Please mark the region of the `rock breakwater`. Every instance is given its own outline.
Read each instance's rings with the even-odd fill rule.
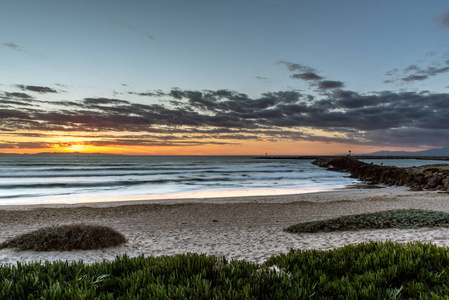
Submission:
[[[375,184],[406,186],[410,187],[413,191],[426,190],[439,190],[449,192],[449,164],[426,165],[418,167],[403,168],[392,166],[384,166],[362,162],[353,157],[321,157],[312,162],[312,164],[335,171],[350,173],[350,177]]]

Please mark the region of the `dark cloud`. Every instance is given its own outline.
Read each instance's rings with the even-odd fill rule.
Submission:
[[[102,146],[102,147],[115,146],[119,145],[122,146],[184,146],[188,146],[211,145],[220,145],[231,144],[231,143],[216,141],[187,140],[177,140],[173,138],[166,140],[160,137],[154,137],[154,139],[115,139],[99,141],[92,141],[84,142],[83,145]]]
[[[283,65],[286,66],[289,71],[292,72],[298,72],[296,73],[291,75],[290,78],[303,80],[306,81],[315,81],[325,79],[317,74],[317,72],[315,69],[308,66],[284,61],[280,61],[275,64],[279,65]]]
[[[18,87],[22,90],[25,91],[29,91],[41,93],[58,93],[57,91],[53,89],[48,87],[38,86],[34,86],[26,85],[28,86],[22,85],[15,85]]]
[[[418,71],[421,69],[416,65],[410,65],[404,69],[403,72],[406,73],[410,72],[411,71]]]
[[[321,89],[327,90],[328,89],[333,89],[340,88],[344,87],[344,83],[340,81],[336,81],[324,80],[318,83],[318,88]]]
[[[449,28],[449,11],[440,15],[435,18],[435,22],[437,26],[437,27],[442,28]]]
[[[400,80],[407,82],[416,81],[421,81],[429,78],[429,76],[425,75],[410,75],[406,77],[404,77]]]
[[[427,75],[432,76],[434,76],[438,74],[447,73],[449,71],[449,67],[436,68],[434,67],[428,67],[426,70],[420,71]]]
[[[20,137],[54,137],[53,135],[49,134],[42,133],[30,132],[22,132],[21,134],[20,132]],[[19,135],[15,132],[2,132],[2,135],[7,135],[16,136]]]
[[[316,73],[316,70],[308,66],[290,62],[284,61],[279,61],[275,64],[279,65],[283,65],[291,72],[295,72],[297,71],[303,73]]]
[[[290,78],[303,80],[308,82],[311,87],[318,87],[319,90],[324,90],[339,89],[345,87],[344,82],[331,80],[327,80],[323,77],[318,75],[316,70],[308,66],[284,61],[280,61],[276,63],[279,65],[285,65],[290,72],[300,72],[291,75]]]
[[[291,75],[290,77],[296,79],[306,80],[310,80],[314,81],[317,80],[321,80],[324,78],[312,72],[307,72],[305,73],[300,73]]]
[[[131,103],[128,101],[118,99],[104,98],[86,98],[82,101],[87,105],[116,105],[121,104],[128,105]]]
[[[158,97],[166,95],[165,93],[161,91],[157,91],[153,92],[148,91],[146,92],[128,92],[128,94],[133,95],[141,96],[154,97]]]
[[[25,93],[15,92],[3,92],[3,95],[0,91],[0,108],[3,107],[5,108],[19,106],[33,106],[33,102],[30,101],[33,97]]]
[[[12,98],[29,99],[33,99],[33,97],[25,93],[15,92],[5,92],[5,96],[8,98]]]
[[[428,66],[423,68],[415,64],[410,65],[405,68],[401,70],[397,69],[397,68],[390,71],[386,72],[386,76],[391,78],[382,82],[387,83],[396,83],[400,82],[405,83],[417,81],[422,81],[434,76],[445,73],[449,72],[449,66],[441,66],[442,64],[449,65],[447,60],[443,62],[439,61],[437,62],[433,62],[433,66]],[[434,56],[437,52],[430,52],[425,56]]]
[[[402,81],[410,82],[411,81],[421,81],[429,78],[429,77],[444,73],[449,72],[449,67],[442,67],[438,68],[434,67],[428,67],[424,69],[420,68],[415,65],[412,65],[403,70],[406,73],[413,71],[415,73],[408,76],[401,78]]]
[[[1,142],[0,140],[0,149],[33,149],[46,148],[50,148],[55,144],[40,142]]]
[[[299,140],[394,145],[429,145],[434,146],[449,145],[449,94],[424,92],[382,92],[363,94],[349,90],[342,90],[343,84],[338,81],[319,81],[326,93],[316,97],[295,91],[284,91],[264,93],[258,97],[251,97],[245,94],[230,90],[185,90],[177,88],[167,92],[144,92],[159,97],[158,104],[142,104],[120,99],[100,98],[87,98],[77,101],[45,101],[27,98],[21,95],[0,107],[0,132],[22,132],[45,134],[53,131],[85,133],[87,138],[92,134],[111,133],[110,138],[104,137],[101,143],[144,145],[196,145],[208,143],[229,143],[229,140]],[[303,132],[304,128],[341,133],[337,136],[309,134]],[[439,135],[433,134],[423,137],[416,133],[436,131]],[[114,137],[113,132],[128,132],[128,136]],[[51,110],[45,108],[47,103],[52,103]]]

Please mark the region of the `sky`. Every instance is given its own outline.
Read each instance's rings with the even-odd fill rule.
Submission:
[[[373,1],[325,0],[228,0],[102,1],[4,0],[0,13],[0,153],[79,152],[145,155],[299,155],[366,153],[382,150],[418,151],[449,146],[449,5],[448,1],[386,0]]]

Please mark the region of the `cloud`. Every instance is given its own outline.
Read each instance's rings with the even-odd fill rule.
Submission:
[[[160,91],[148,91],[146,92],[128,92],[128,94],[133,95],[135,95],[145,97],[159,97],[167,95],[164,92]]]
[[[401,78],[401,80],[406,82],[417,81],[421,81],[429,78],[429,76],[425,75],[409,75],[409,76]]]
[[[92,145],[177,145],[200,145],[214,143],[227,143],[245,140],[296,140],[376,145],[419,145],[440,146],[448,143],[442,136],[449,136],[449,94],[424,92],[374,92],[365,94],[343,89],[345,85],[342,81],[324,80],[312,67],[280,61],[299,78],[325,92],[316,96],[296,91],[267,92],[257,97],[251,97],[243,93],[226,89],[212,90],[188,90],[177,88],[167,91],[133,91],[126,94],[153,98],[154,104],[142,104],[116,98],[87,98],[77,101],[44,101],[33,98],[25,93],[4,93],[3,98],[10,97],[0,107],[0,132],[68,132],[85,132],[87,137],[91,134],[103,133],[100,141],[92,141]],[[416,65],[410,65],[402,70],[392,70],[390,74],[401,74],[404,81],[426,80],[425,76],[435,76],[449,71],[449,67],[436,65],[423,68]],[[22,90],[44,93],[50,92],[48,87],[17,85]],[[125,132],[134,134],[118,138],[111,135],[108,139],[105,133]],[[433,131],[439,132],[439,138],[431,133],[423,140],[415,133]],[[45,104],[52,104],[53,110],[44,110]],[[316,134],[314,130],[336,134]]]
[[[46,59],[47,57],[44,55],[37,53],[30,52],[24,49],[23,47],[12,42],[6,42],[2,45],[12,50],[19,52],[24,53],[42,58]]]
[[[53,148],[51,147],[55,145],[54,144],[41,142],[14,142],[0,141],[0,149],[30,149],[49,148]]]
[[[229,143],[229,140],[299,140],[329,142],[362,143],[373,145],[429,145],[434,146],[449,145],[449,140],[441,137],[449,137],[449,94],[444,93],[396,92],[376,92],[364,94],[349,90],[341,90],[342,83],[337,81],[333,83],[326,83],[327,93],[317,97],[295,91],[284,91],[264,93],[258,97],[250,97],[245,94],[230,90],[191,90],[175,89],[165,92],[161,91],[136,93],[157,95],[159,102],[155,104],[142,104],[120,99],[108,98],[87,98],[77,101],[44,101],[36,99],[19,99],[0,107],[0,131],[5,132],[49,133],[55,131],[70,133],[77,132],[77,137],[84,131],[87,137],[94,133],[104,135],[103,144],[164,145],[197,145],[207,143]],[[315,135],[312,130],[320,130],[338,135]],[[433,131],[440,133],[424,137],[416,133]],[[112,133],[134,133],[117,138]],[[45,103],[52,103],[52,110],[45,109]],[[110,138],[106,139],[107,132],[111,134]],[[305,128],[309,133],[304,133]]]
[[[304,65],[294,63],[286,61],[279,61],[275,64],[278,65],[284,65],[291,72],[298,72],[290,76],[290,78],[303,80],[308,81],[313,80],[311,81],[320,80],[324,78],[320,76],[319,76],[314,68]]]
[[[176,146],[176,147],[207,145],[219,145],[232,144],[232,143],[216,141],[187,140],[177,140],[174,138],[167,140],[162,139],[159,137],[154,137],[154,139],[116,139],[96,141],[92,141],[84,142],[83,145],[99,146],[104,147],[121,145],[119,146],[172,146],[170,147]]]
[[[435,20],[434,20],[438,28],[449,28],[449,11],[448,11],[436,17]]]
[[[313,68],[305,65],[289,62],[283,61],[279,61],[275,64],[280,65],[285,65],[290,72],[300,72],[290,75],[290,78],[295,79],[299,79],[308,82],[310,87],[315,86],[320,90],[327,90],[340,88],[344,88],[344,83],[340,81],[329,80],[325,80],[325,78],[317,74],[318,72]]]
[[[131,103],[128,101],[118,99],[104,98],[84,98],[83,103],[87,105],[128,105]]]
[[[340,88],[344,87],[344,83],[340,81],[336,81],[324,80],[318,83],[318,88],[321,89],[333,89]]]
[[[22,92],[3,92],[0,97],[0,133],[45,135],[56,131],[69,136],[74,131],[80,138],[84,132],[86,139],[94,134],[97,138],[85,143],[98,146],[126,145],[155,146],[193,146],[197,145],[239,143],[245,140],[279,141],[284,140],[309,141],[394,146],[449,146],[449,112],[449,93],[413,92],[392,92],[388,91],[365,93],[342,89],[346,86],[342,81],[329,80],[319,75],[317,71],[309,66],[282,61],[276,63],[284,66],[292,73],[290,77],[303,80],[316,89],[313,95],[297,91],[283,91],[262,93],[259,97],[251,97],[246,94],[227,89],[209,90],[191,90],[176,88],[169,90],[130,91],[124,94],[151,98],[152,104],[135,103],[125,99],[97,97],[90,97],[74,101],[46,101],[30,96],[27,92],[43,93],[59,93],[50,87],[40,86],[16,85]],[[449,62],[422,67],[413,64],[401,69],[394,69],[386,74],[393,80],[404,82],[425,80],[429,77],[449,72]],[[4,147],[23,147],[27,144],[3,142]],[[53,147],[48,143],[40,143],[36,147]]]
[[[33,104],[30,100],[35,98],[25,93],[15,92],[3,92],[3,95],[0,91],[0,108],[13,108],[17,106],[33,106]]]
[[[12,98],[29,99],[33,99],[33,97],[25,93],[15,92],[5,92],[6,99],[7,98]]]
[[[316,80],[320,80],[324,78],[320,76],[313,72],[306,72],[304,73],[300,73],[291,75],[290,77],[296,79],[307,80],[311,80],[315,81]]]
[[[391,79],[384,80],[383,83],[408,83],[418,81],[422,81],[430,78],[431,77],[435,76],[449,72],[449,60],[440,61],[443,59],[441,57],[439,61],[433,62],[431,66],[421,67],[415,64],[410,65],[401,70],[396,68],[390,71],[386,72],[386,75]],[[425,56],[434,56],[437,52],[430,52]]]
[[[421,69],[416,65],[410,65],[406,67],[403,71],[405,73],[409,73],[407,72],[413,71],[417,72]]]
[[[317,73],[317,72],[314,68],[304,65],[290,62],[284,61],[279,61],[274,64],[279,65],[284,65],[290,72],[309,73]]]
[[[41,93],[58,93],[57,91],[53,89],[48,87],[38,86],[34,86],[26,85],[28,86],[22,85],[15,85],[18,87],[22,90],[25,91],[29,91]]]
[[[415,73],[411,75],[401,78],[402,81],[410,82],[411,81],[421,81],[429,78],[429,77],[444,73],[449,72],[449,67],[443,67],[439,68],[431,67],[427,67],[426,69],[418,68],[417,66],[413,65],[404,69],[404,72],[408,73],[406,72],[414,71]]]
[[[430,76],[434,76],[439,74],[446,73],[449,71],[449,67],[436,68],[434,67],[429,67],[425,70],[421,70],[418,72],[422,72],[422,73]]]
[[[26,52],[22,47],[14,43],[10,42],[5,42],[7,43],[3,43],[3,45],[15,51],[22,52]]]

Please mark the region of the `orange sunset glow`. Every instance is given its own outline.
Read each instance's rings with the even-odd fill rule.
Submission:
[[[44,147],[28,148],[15,148],[3,149],[3,153],[18,154],[61,153],[85,153],[125,155],[262,155],[323,155],[346,154],[350,148],[353,154],[358,154],[368,153],[381,150],[379,147],[348,144],[294,141],[247,141],[243,143],[237,140],[223,140],[221,144],[207,144],[207,141],[198,141],[199,145],[184,146],[183,144],[166,146],[162,145],[115,145],[109,141],[102,141],[101,139],[89,140],[85,138],[67,137],[56,137],[42,140],[38,139],[31,139],[34,143],[44,145]],[[398,151],[405,148],[392,148]],[[15,139],[19,145],[21,139]],[[96,145],[96,141],[98,143],[104,145]],[[30,138],[25,141],[30,142]],[[191,142],[196,140],[188,140]]]

